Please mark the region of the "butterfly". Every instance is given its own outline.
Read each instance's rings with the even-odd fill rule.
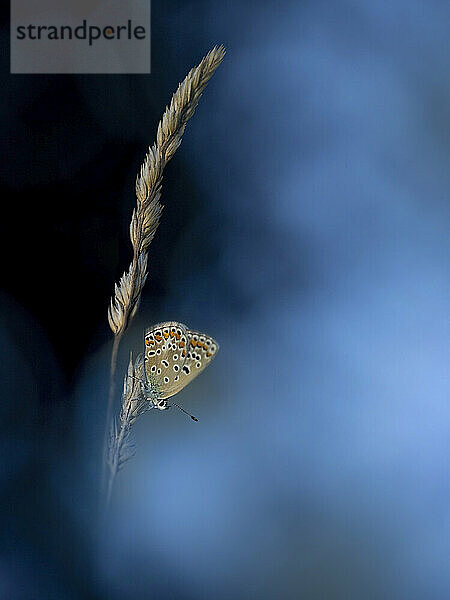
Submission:
[[[219,345],[213,338],[204,333],[190,330],[184,324],[174,321],[168,321],[152,326],[145,331],[144,338],[145,347],[144,360],[144,368],[146,380],[144,386],[144,392],[154,408],[161,410],[169,409],[171,405],[167,403],[167,399],[175,395],[204,370],[218,352]],[[182,407],[172,402],[179,409],[186,412]],[[188,415],[195,420],[197,420],[194,416]]]

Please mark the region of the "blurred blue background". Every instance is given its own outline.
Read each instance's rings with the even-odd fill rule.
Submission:
[[[152,76],[12,76],[5,73],[3,161],[0,173],[6,208],[1,232],[5,264],[0,323],[3,395],[0,443],[3,453],[0,481],[1,504],[0,597],[15,600],[91,598],[257,599],[442,599],[450,597],[449,551],[448,238],[450,171],[450,104],[449,3],[416,1],[214,2],[152,2]],[[127,229],[132,208],[134,179],[161,114],[177,84],[210,47],[221,42],[229,52],[208,87],[175,158],[166,171],[163,189],[164,217],[150,252],[150,273],[140,310],[122,347],[119,372],[123,372],[129,351],[140,352],[144,326],[173,318],[215,336],[222,349],[211,367],[179,395],[179,402],[201,419],[195,425],[178,412],[147,414],[135,427],[137,455],[118,476],[111,512],[102,535],[98,535],[95,497],[110,345],[105,311],[113,284],[130,261]],[[4,19],[1,42],[7,47],[9,31]]]

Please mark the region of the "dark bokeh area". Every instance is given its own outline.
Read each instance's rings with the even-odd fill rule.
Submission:
[[[228,2],[152,1],[152,75],[119,76],[9,75],[9,20],[3,15],[1,33],[3,88],[0,100],[3,127],[0,178],[2,188],[0,330],[2,396],[0,426],[0,598],[10,600],[275,598],[440,600],[449,597],[448,388],[448,201],[450,185],[450,69],[447,3],[410,1]],[[139,312],[120,351],[119,374],[123,373],[129,352],[140,352],[144,326],[172,318],[215,336],[222,347],[212,366],[179,395],[179,402],[201,419],[195,425],[177,411],[145,415],[135,428],[137,455],[119,475],[110,512],[99,534],[96,494],[111,337],[105,314],[111,291],[131,258],[128,227],[134,200],[134,179],[175,86],[212,46],[222,42],[229,52],[207,89],[163,180],[163,219],[150,251],[149,276]]]

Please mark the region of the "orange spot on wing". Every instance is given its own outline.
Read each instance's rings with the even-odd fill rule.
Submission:
[[[155,337],[157,341],[161,341],[162,337],[160,334],[156,334]]]
[[[194,340],[191,340],[191,345],[195,347],[197,344],[198,343]]]
[[[163,333],[164,338],[167,339],[168,339],[169,335],[169,333]]]
[[[183,350],[182,355],[183,357],[186,356],[186,352],[187,351]]]
[[[179,340],[181,336],[181,335],[177,333],[176,335],[176,339]]]
[[[212,356],[211,353],[207,352],[206,355],[208,357]]]
[[[146,339],[145,341],[145,345],[148,346],[150,345],[150,340]]]
[[[176,335],[175,332],[170,332],[170,336],[173,337]]]
[[[182,348],[186,347],[185,346],[185,343],[182,341],[179,342],[179,347]]]

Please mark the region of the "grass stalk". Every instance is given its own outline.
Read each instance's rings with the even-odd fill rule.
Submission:
[[[163,115],[158,127],[156,141],[149,149],[136,179],[136,186],[137,205],[133,211],[129,230],[133,253],[133,258],[129,268],[115,286],[115,292],[111,300],[108,312],[108,319],[114,338],[111,355],[109,387],[103,446],[102,491],[108,505],[111,496],[114,480],[118,470],[123,462],[123,448],[136,416],[134,412],[139,405],[140,415],[146,408],[142,403],[141,391],[130,400],[129,385],[125,382],[119,428],[115,425],[110,435],[115,397],[115,384],[119,347],[124,334],[136,313],[147,276],[148,249],[158,228],[163,206],[160,202],[163,173],[165,166],[173,156],[181,143],[186,124],[193,115],[204,89],[225,55],[224,46],[216,46],[204,57],[197,67],[191,69],[185,79],[179,85]],[[135,406],[127,419],[126,407]]]

